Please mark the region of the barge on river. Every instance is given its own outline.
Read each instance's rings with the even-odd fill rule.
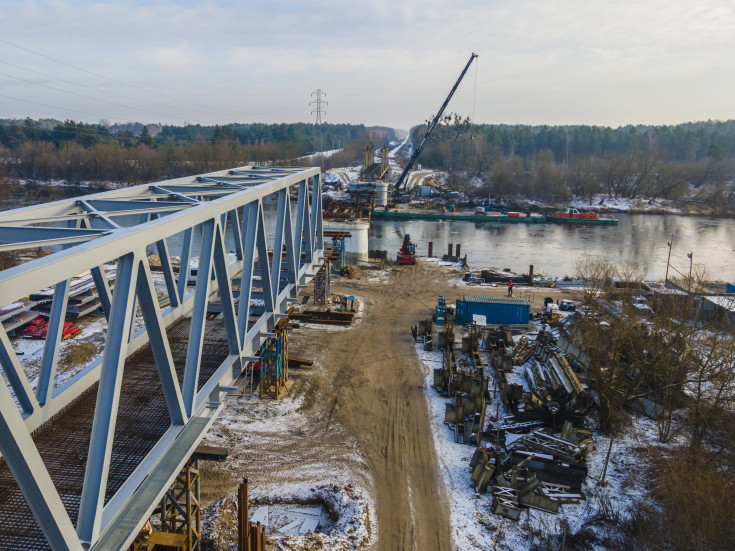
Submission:
[[[550,215],[546,215],[545,219],[549,222],[571,224],[598,225],[618,225],[618,218],[603,218],[599,217],[598,213],[591,211],[581,211],[576,208],[570,206],[563,212],[555,212]]]
[[[443,212],[439,213],[433,212],[393,211],[386,211],[382,209],[375,209],[372,213],[373,219],[406,220],[433,220],[456,221],[465,221],[482,223],[491,222],[536,224],[546,222],[546,217],[542,215],[532,215],[528,216],[518,213],[489,213],[465,214],[453,212]]]

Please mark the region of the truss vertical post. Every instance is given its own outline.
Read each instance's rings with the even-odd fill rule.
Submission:
[[[183,396],[187,415],[191,415],[195,404],[198,387],[200,360],[203,342],[207,310],[208,294],[211,272],[215,220],[210,220],[203,224],[201,244],[193,309],[192,313],[183,388]]]
[[[0,363],[11,386],[24,415],[31,415],[39,405],[33,393],[8,336],[4,328],[0,327]]]
[[[106,319],[109,321],[111,306],[111,296],[110,287],[104,270],[104,266],[96,266],[91,269],[91,273],[95,284],[102,309]]]
[[[137,292],[152,351],[170,416],[173,425],[185,425],[187,417],[173,359],[161,316],[147,260],[141,260],[137,280]]]
[[[39,380],[36,395],[40,405],[44,405],[50,397],[54,382],[59,355],[59,346],[62,336],[68,302],[70,281],[65,280],[58,283],[55,287],[49,319],[41,364]]]
[[[77,532],[82,542],[92,543],[99,535],[112,446],[116,422],[117,411],[129,330],[132,319],[132,305],[135,292],[135,281],[137,273],[136,257],[133,252],[120,258],[118,262],[116,280],[116,292],[114,293],[106,345],[104,350],[88,456],[77,524]]]
[[[254,202],[244,207],[244,213],[242,229],[242,240],[244,248],[244,254],[241,281],[251,281],[253,275],[255,258],[257,226],[259,213],[258,203]],[[238,330],[240,342],[244,342],[248,329],[248,324],[250,311],[251,285],[241,285],[238,313]]]
[[[190,270],[189,265],[190,265],[191,247],[193,228],[188,228],[184,233],[184,237],[182,243],[181,257],[179,270],[179,274],[177,283],[179,299],[183,302],[185,299],[187,284]]]

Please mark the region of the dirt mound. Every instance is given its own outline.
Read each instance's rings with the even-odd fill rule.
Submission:
[[[345,276],[349,279],[360,279],[363,274],[362,269],[358,266],[350,265],[352,266],[345,266],[342,271]]]

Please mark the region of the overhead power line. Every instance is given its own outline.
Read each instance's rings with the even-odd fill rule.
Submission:
[[[107,118],[103,115],[102,115],[85,111],[57,106],[35,101],[23,98],[19,98],[2,94],[0,94],[0,97],[33,104],[46,107],[72,112],[88,115],[98,118]]]
[[[115,79],[109,77],[60,60],[0,38],[0,42],[4,43],[24,51],[54,62],[102,79],[130,88],[146,93],[151,94],[171,100],[223,113],[233,114],[234,112],[211,107],[206,105],[200,104],[172,96],[153,91]]]
[[[25,67],[5,61],[0,60],[0,64],[2,64],[16,68],[25,71],[43,76],[63,82],[70,85],[88,89],[98,93],[105,94],[133,101],[137,101],[161,107],[170,107],[170,105],[149,100],[136,98],[122,94],[101,89],[71,81],[60,77]],[[201,113],[205,113],[204,111],[198,110],[193,110]]]
[[[139,111],[157,115],[159,116],[173,118],[186,121],[190,119],[189,118],[166,114],[150,110],[101,99],[71,91],[21,78],[16,76],[0,72],[0,75],[11,78],[36,86],[38,86],[58,91],[79,97],[120,107],[138,110]]]

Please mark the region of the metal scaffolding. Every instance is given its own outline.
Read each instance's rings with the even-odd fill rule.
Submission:
[[[185,549],[189,551],[201,551],[201,510],[199,505],[200,497],[199,459],[191,458],[176,478],[171,488],[164,495],[159,508],[161,532],[184,535],[186,544]]]
[[[54,289],[46,340],[37,380],[29,379],[5,329],[0,330],[0,491],[0,529],[13,549],[124,549],[133,541],[223,407],[222,396],[229,391],[284,313],[324,263],[320,170],[285,167],[243,167],[236,169],[122,189],[0,213],[0,252],[52,247],[56,252],[0,272],[0,298],[10,304],[46,287]],[[67,379],[60,379],[57,366],[71,278],[87,270],[90,274],[107,323],[103,355]],[[161,262],[163,297],[157,288],[148,259],[148,251],[156,250]],[[114,293],[107,276],[110,263],[115,265]],[[180,268],[176,271],[171,249],[180,250]],[[218,302],[216,319],[207,319],[213,302]],[[140,431],[146,438],[131,437]],[[233,289],[239,283],[239,296]]]

